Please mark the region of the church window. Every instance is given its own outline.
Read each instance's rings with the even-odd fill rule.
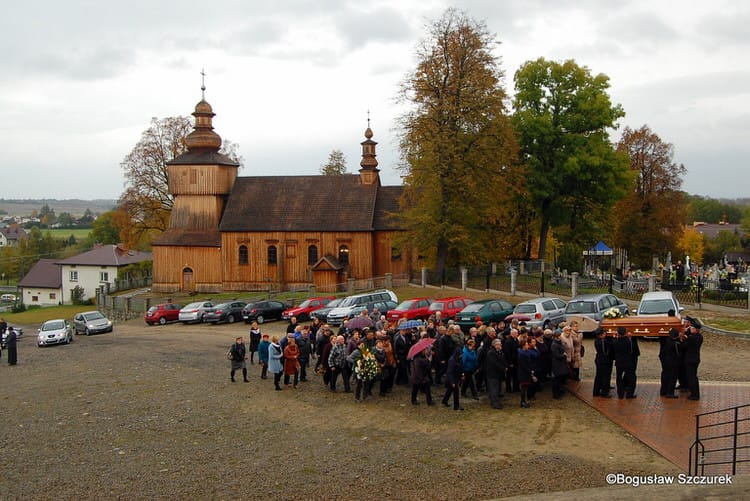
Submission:
[[[308,265],[312,265],[316,263],[318,260],[318,250],[317,246],[311,244],[308,248]]]
[[[391,250],[391,260],[394,261],[400,261],[401,259],[401,252],[400,248],[396,247],[392,247]]]
[[[243,245],[242,244],[239,248],[239,252],[238,259],[240,265],[244,265],[248,264],[249,259],[248,258],[248,250],[247,246]]]
[[[267,252],[268,256],[268,264],[277,264],[277,247],[274,245],[270,245]]]
[[[338,258],[340,264],[343,265],[348,265],[349,263],[349,250],[348,246],[344,245],[340,245],[339,247]]]

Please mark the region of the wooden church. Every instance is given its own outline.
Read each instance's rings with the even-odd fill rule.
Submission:
[[[372,129],[365,130],[359,174],[327,175],[237,177],[238,164],[219,152],[223,140],[213,129],[212,120],[215,114],[204,98],[195,106],[195,128],[186,138],[187,152],[167,163],[168,189],[174,200],[168,229],[153,242],[153,292],[206,292],[266,290],[270,287],[276,290],[313,285],[328,292],[351,278],[359,279],[408,273],[411,259],[409,251],[396,248],[395,236],[402,231],[396,218],[403,186],[381,186]]]

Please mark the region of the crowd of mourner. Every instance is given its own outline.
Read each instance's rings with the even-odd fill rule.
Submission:
[[[314,373],[320,376],[327,389],[332,392],[353,393],[356,401],[361,402],[376,395],[385,396],[397,386],[411,386],[411,404],[420,405],[420,393],[427,405],[434,405],[433,388],[442,393],[441,404],[462,411],[461,398],[479,399],[480,393],[485,393],[492,409],[502,409],[504,394],[517,393],[521,407],[527,408],[540,390],[549,386],[554,399],[563,398],[568,381],[580,381],[580,369],[584,353],[583,336],[576,321],[562,322],[553,329],[531,328],[516,321],[485,325],[480,322],[465,332],[452,321],[443,321],[439,315],[414,328],[414,322],[402,321],[394,325],[376,310],[370,315],[365,310],[357,321],[346,320],[337,329],[314,318],[311,323],[303,325],[291,318],[285,337],[263,334],[256,323],[251,326],[248,346],[240,336],[226,354],[231,363],[231,381],[240,370],[244,381],[248,381],[248,363],[260,365],[260,379],[272,379],[275,390],[296,389]],[[600,329],[594,332],[595,364],[593,397],[610,398],[613,388],[620,399],[636,399],[637,365],[640,354],[637,337],[628,336],[623,328],[619,328],[617,336],[608,336]],[[699,320],[685,317],[682,331],[674,330],[660,339],[659,357],[662,367],[660,395],[665,398],[679,398],[678,391],[689,391],[689,399],[696,400],[700,398],[697,373],[702,339]],[[612,387],[613,371],[616,383]]]

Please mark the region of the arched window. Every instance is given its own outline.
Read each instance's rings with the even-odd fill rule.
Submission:
[[[277,262],[277,247],[274,245],[270,245],[268,248],[268,264],[276,264]]]
[[[242,244],[239,248],[238,261],[240,265],[244,265],[248,264],[248,250],[247,246],[243,245]]]
[[[309,245],[311,246],[308,246],[308,265],[312,265],[316,263],[318,260],[318,250],[317,246],[313,245]]]
[[[348,246],[344,245],[340,245],[339,247],[338,258],[340,264],[343,265],[348,265],[349,263],[349,250]]]

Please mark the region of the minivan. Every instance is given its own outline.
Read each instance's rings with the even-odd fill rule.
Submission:
[[[334,326],[340,325],[344,319],[353,316],[355,310],[362,311],[357,307],[365,304],[378,301],[393,301],[399,303],[395,293],[386,289],[376,291],[353,295],[347,297],[335,308],[330,311],[327,315],[327,323]]]

